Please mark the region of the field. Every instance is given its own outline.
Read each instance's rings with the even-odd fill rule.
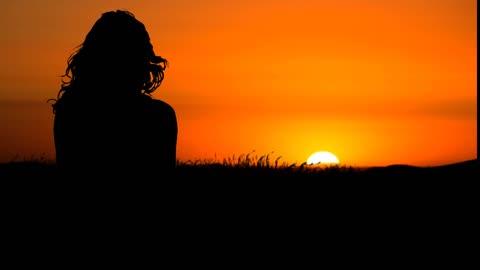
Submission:
[[[126,175],[117,179],[102,178],[98,175],[92,175],[84,179],[59,179],[54,162],[41,160],[11,162],[0,164],[0,174],[3,196],[9,207],[18,214],[34,212],[38,215],[46,212],[59,213],[81,213],[103,218],[113,213],[121,217],[126,211],[137,218],[169,216],[176,221],[196,217],[188,222],[196,223],[204,219],[221,220],[225,215],[265,219],[273,213],[279,218],[284,215],[292,217],[314,219],[328,216],[350,222],[361,222],[369,212],[369,219],[381,219],[389,215],[392,222],[402,222],[399,216],[406,220],[425,219],[434,214],[444,217],[446,213],[459,215],[469,209],[477,195],[468,194],[475,190],[469,188],[478,178],[478,159],[435,167],[418,167],[407,165],[394,165],[382,167],[358,168],[340,165],[313,166],[304,164],[287,164],[269,160],[268,156],[254,157],[244,155],[237,158],[227,159],[220,162],[208,160],[178,163],[175,174],[163,179],[149,179],[145,181]]]
[[[272,160],[269,155],[257,156],[246,154],[220,161],[212,160],[202,160],[182,162],[177,162],[176,175],[170,175],[168,179],[191,180],[241,180],[247,182],[257,181],[304,180],[314,181],[339,180],[397,180],[402,179],[406,181],[418,180],[447,179],[453,180],[464,179],[478,179],[478,163],[477,159],[447,165],[430,167],[420,167],[400,164],[380,167],[359,168],[345,165],[329,164],[320,165],[292,164],[280,162],[279,158]],[[41,159],[25,161],[17,161],[0,164],[0,176],[2,180],[11,179],[34,180],[58,180],[55,162]]]

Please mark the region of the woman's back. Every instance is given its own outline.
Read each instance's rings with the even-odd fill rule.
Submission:
[[[87,171],[92,174],[101,173],[106,175],[143,174],[152,174],[156,172],[171,171],[176,165],[176,155],[177,125],[175,113],[172,107],[163,101],[153,99],[147,96],[141,96],[124,100],[114,98],[103,103],[98,100],[90,103],[72,104],[66,109],[57,111],[54,124],[54,131],[57,153],[57,162],[59,169],[73,175]]]

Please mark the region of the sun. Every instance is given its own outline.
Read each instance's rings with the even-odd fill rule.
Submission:
[[[311,155],[310,156],[307,160],[307,164],[309,165],[316,164],[326,164],[339,163],[339,161],[337,157],[333,154],[327,151],[319,151],[321,152],[316,152]]]

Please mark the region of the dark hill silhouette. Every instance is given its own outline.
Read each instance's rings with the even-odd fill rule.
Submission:
[[[374,177],[417,177],[411,179],[426,178],[439,177],[444,178],[458,179],[462,178],[475,179],[478,177],[478,159],[474,159],[455,163],[436,166],[429,166],[423,167],[404,164],[394,164],[383,167],[374,167],[366,169],[364,175]]]

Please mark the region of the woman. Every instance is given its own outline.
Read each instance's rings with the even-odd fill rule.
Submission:
[[[80,175],[103,176],[119,176],[164,175],[172,171],[176,166],[177,121],[174,109],[168,104],[151,96],[163,81],[167,60],[155,54],[146,27],[128,11],[117,10],[103,13],[90,30],[84,41],[68,59],[67,66],[57,98],[52,106],[55,115],[54,124],[54,137],[57,165],[62,175],[76,176]]]

